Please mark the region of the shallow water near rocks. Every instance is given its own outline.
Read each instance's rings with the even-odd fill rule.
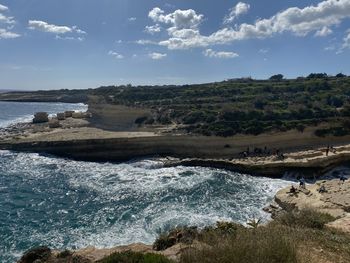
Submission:
[[[82,248],[87,246],[108,247],[136,242],[152,243],[159,233],[179,225],[192,225],[203,226],[213,224],[218,220],[235,221],[243,223],[252,218],[263,218],[267,220],[269,216],[261,210],[273,197],[277,190],[290,184],[289,181],[265,178],[259,178],[218,169],[194,167],[178,167],[166,168],[162,167],[162,159],[144,159],[120,164],[84,162],[30,153],[19,153],[7,151],[0,151],[0,237],[0,262],[14,262],[25,250],[38,245],[47,245],[53,248],[62,249],[66,248],[73,249]],[[8,114],[7,122],[13,122],[26,116],[19,114]],[[56,105],[52,113],[63,106]],[[50,108],[53,104],[48,104],[44,107]],[[19,107],[15,103],[12,107]],[[6,106],[11,110],[11,105]]]

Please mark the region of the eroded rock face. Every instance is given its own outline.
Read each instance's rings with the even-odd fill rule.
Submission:
[[[39,112],[35,113],[33,120],[33,123],[44,123],[49,121],[48,113],[46,112]]]

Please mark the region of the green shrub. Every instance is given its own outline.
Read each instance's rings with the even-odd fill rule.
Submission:
[[[129,252],[114,253],[109,256],[102,259],[102,260],[98,261],[98,263],[172,263],[174,262],[161,255],[150,253],[143,254],[143,253],[134,252],[128,251]]]
[[[276,221],[281,224],[284,225],[292,227],[312,228],[315,229],[323,229],[325,224],[335,220],[335,218],[334,217],[330,215],[325,213],[321,213],[311,209],[304,209],[300,211],[293,211],[286,213],[285,213],[277,218]]]
[[[57,255],[57,258],[66,258],[72,256],[73,253],[72,252],[68,250],[65,250],[61,252]]]
[[[262,227],[255,229],[239,229],[236,235],[232,235],[225,238],[218,239],[213,243],[211,247],[205,247],[201,249],[197,249],[187,250],[181,257],[180,263],[253,263],[297,263],[297,258],[296,247],[292,240],[288,239],[288,235],[283,228],[275,227]]]
[[[153,249],[158,251],[167,249],[168,248],[178,243],[180,243],[191,244],[196,237],[198,236],[198,232],[197,227],[179,227],[169,231],[168,233],[164,233],[159,236],[155,241],[153,245]]]

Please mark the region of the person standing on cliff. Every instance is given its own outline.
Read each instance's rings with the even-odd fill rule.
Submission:
[[[329,144],[326,149],[326,156],[328,156],[330,148]]]
[[[300,185],[300,188],[306,189],[305,180],[303,176],[299,181],[300,183],[299,187]]]

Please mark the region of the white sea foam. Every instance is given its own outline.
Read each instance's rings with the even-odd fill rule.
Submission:
[[[39,241],[55,248],[81,248],[87,246],[108,247],[136,242],[152,243],[159,233],[177,225],[193,225],[202,226],[214,224],[218,221],[237,221],[245,224],[248,219],[259,218],[266,220],[270,217],[261,210],[265,204],[271,201],[277,190],[288,185],[290,181],[254,177],[217,169],[194,167],[181,167],[161,168],[161,160],[144,160],[120,164],[83,162],[57,158],[31,153],[10,153],[2,166],[7,171],[7,176],[19,177],[25,185],[32,185],[35,196],[29,195],[28,201],[33,200],[33,210],[45,211],[49,226],[39,229],[28,226],[25,232],[28,243],[33,244]],[[17,217],[22,218],[29,212],[24,208],[20,208]],[[30,222],[40,225],[41,219],[34,216]],[[17,191],[26,190],[18,186]]]
[[[159,233],[179,225],[194,225],[202,227],[213,224],[217,221],[236,221],[245,224],[249,218],[262,218],[267,221],[270,216],[262,211],[263,206],[272,200],[276,191],[290,183],[286,180],[253,177],[224,170],[198,167],[176,167],[164,168],[162,159],[148,159],[119,164],[83,162],[30,153],[17,153],[9,151],[0,151],[0,213],[2,220],[0,224],[0,234],[3,238],[0,248],[0,261],[10,262],[15,260],[22,252],[31,247],[44,244],[56,249],[73,248],[82,248],[87,246],[108,247],[136,242],[152,243]],[[60,104],[43,109],[43,105],[28,104],[29,110],[34,111],[39,108],[52,113],[63,111]],[[6,121],[24,121],[29,116],[23,115]],[[74,106],[78,110],[87,106],[82,105]]]

